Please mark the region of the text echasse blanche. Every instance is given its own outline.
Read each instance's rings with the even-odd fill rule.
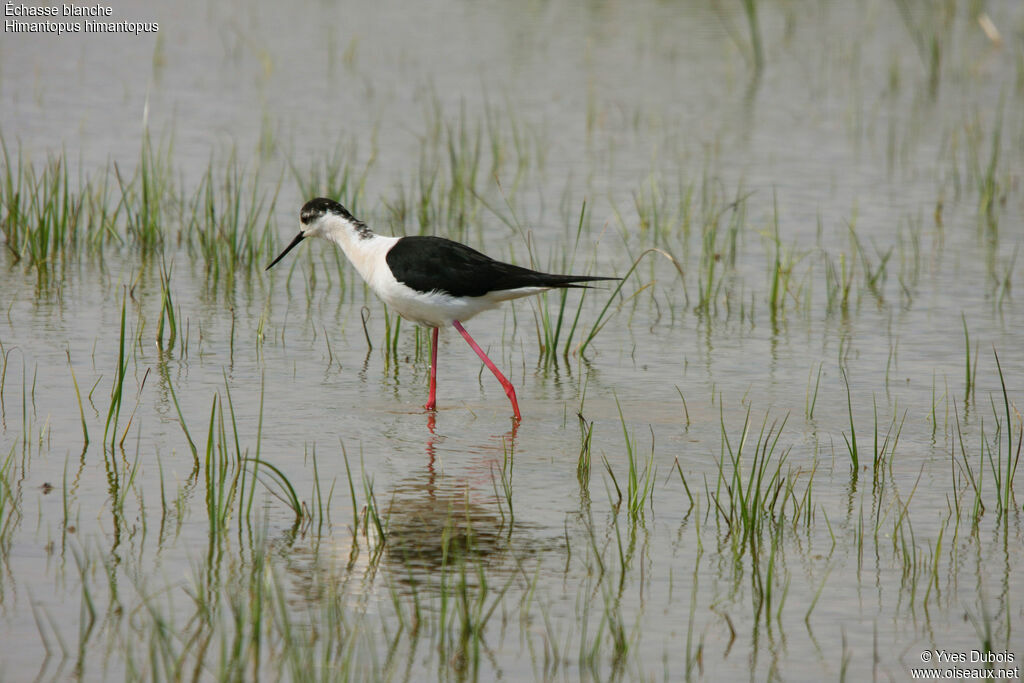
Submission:
[[[131,33],[155,32],[159,30],[158,22],[110,22],[88,19],[84,22],[24,21],[9,20],[8,17],[34,18],[65,17],[95,17],[100,18],[113,16],[113,8],[102,4],[88,5],[63,4],[57,5],[30,5],[9,2],[4,4],[5,32],[54,33],[102,32]]]

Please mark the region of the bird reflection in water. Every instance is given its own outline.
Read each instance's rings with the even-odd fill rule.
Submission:
[[[477,586],[477,566],[486,565],[488,580],[509,580],[520,571],[523,561],[565,547],[559,536],[548,537],[534,525],[513,520],[502,493],[502,469],[514,448],[517,427],[475,446],[444,447],[445,436],[436,432],[436,414],[427,413],[426,466],[412,470],[387,492],[376,493],[384,535],[382,543],[364,506],[357,535],[350,535],[350,530],[336,529],[329,541],[324,536],[308,547],[293,536],[274,545],[278,552],[286,545],[287,571],[291,585],[288,600],[296,604],[319,605],[336,600],[358,605],[369,595],[390,589],[422,597],[437,595],[455,585]],[[439,462],[445,453],[467,467],[464,475],[445,474]],[[382,581],[381,571],[389,577]]]
[[[427,413],[427,424],[429,435],[426,444],[427,462],[424,470],[412,472],[394,486],[384,514],[388,521],[385,562],[397,580],[415,586],[436,577],[438,570],[465,561],[499,564],[517,548],[531,546],[520,538],[525,529],[520,525],[513,526],[511,516],[498,499],[496,494],[501,490],[500,473],[504,459],[514,448],[518,422],[506,433],[491,438],[486,444],[461,452],[460,457],[482,456],[487,470],[472,478],[450,476],[438,471],[438,447],[446,438],[436,432],[436,414]]]

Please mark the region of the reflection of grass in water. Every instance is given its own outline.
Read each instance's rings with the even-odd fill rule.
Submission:
[[[246,169],[233,151],[221,162],[211,158],[194,189],[173,182],[173,139],[158,143],[145,136],[134,173],[115,165],[73,178],[64,154],[39,167],[3,145],[3,176],[0,180],[0,226],[9,255],[49,281],[54,271],[89,257],[102,264],[114,248],[138,255],[141,277],[155,264],[173,262],[181,249],[203,266],[210,292],[231,291],[239,276],[249,283],[276,249],[280,227],[273,221],[283,177],[270,181],[262,168]],[[672,255],[678,285],[653,263],[639,284],[615,293],[619,308],[648,299],[673,320],[690,307],[690,290],[696,293],[695,307],[704,317],[739,315],[752,320],[761,310],[780,322],[786,314],[811,319],[821,307],[846,315],[867,295],[881,306],[898,297],[905,306],[915,301],[925,243],[919,218],[908,218],[893,239],[863,238],[855,208],[848,222],[849,247],[813,250],[786,247],[785,217],[777,209],[763,229],[748,217],[753,196],[740,185],[731,190],[705,176],[697,186],[682,180],[673,186],[653,172],[636,193],[630,215],[613,206],[628,256],[653,248]],[[463,109],[454,123],[447,123],[437,103],[428,113],[421,162],[408,185],[380,203],[386,221],[394,232],[438,233],[479,245],[485,216],[494,216],[523,240],[531,265],[556,270],[575,270],[576,254],[584,238],[593,239],[592,207],[583,201],[574,217],[567,211],[564,235],[547,255],[537,255],[531,233],[519,223],[519,196],[500,182],[485,182],[480,167],[513,171],[519,185],[530,179],[535,166],[520,147],[526,126],[509,114],[487,109],[485,123],[474,122]],[[986,238],[990,287],[1000,308],[1008,301],[1017,252],[1000,252],[998,224],[1011,183],[1003,177],[1001,121],[994,122],[987,154],[982,154],[982,126],[972,117],[964,127],[963,146],[954,139],[950,150],[955,178],[959,177],[958,149],[965,148],[966,176],[973,181]],[[357,212],[364,203],[365,183],[374,159],[359,165],[350,146],[341,146],[303,170],[293,163],[290,173],[303,195],[325,194],[341,199]],[[587,326],[581,296],[572,311],[565,292],[539,300],[536,317],[540,358],[546,363],[586,350],[603,321]],[[292,261],[288,283],[296,269],[309,270],[303,284],[311,307],[325,277],[328,289],[346,291],[353,275],[341,256],[320,251],[304,258]],[[761,231],[766,274],[762,279],[740,272],[736,265],[759,255],[746,236]],[[384,349],[395,358],[401,324],[386,315]],[[516,262],[517,242],[492,255]],[[165,307],[161,324],[170,324],[172,309]],[[660,276],[664,295],[651,286]],[[932,247],[943,247],[941,229]],[[890,276],[898,263],[897,283]]]
[[[148,134],[143,137],[138,167],[130,174],[116,164],[77,178],[69,174],[66,154],[51,159],[40,168],[20,154],[13,158],[5,140],[0,138],[3,157],[3,175],[0,181],[0,227],[8,251],[16,262],[24,261],[45,279],[58,267],[64,268],[89,254],[102,262],[111,247],[135,248],[144,265],[152,255],[170,255],[182,245],[201,257],[214,289],[241,269],[248,274],[263,263],[273,249],[276,226],[271,223],[280,182],[269,193],[258,170],[250,174],[242,169],[234,153],[224,165],[210,161],[194,192],[173,184],[172,154],[173,140],[156,144]]]
[[[9,556],[12,540],[21,518],[20,504],[16,482],[13,476],[15,472],[14,461],[15,453],[13,449],[5,455],[0,467],[0,571],[9,572]]]
[[[860,572],[895,572],[895,581],[884,585],[899,596],[883,612],[895,616],[960,608],[960,599],[946,587],[967,578],[962,533],[975,538],[994,525],[1012,534],[1013,486],[1023,436],[1005,388],[979,443],[957,426],[958,449],[946,493],[951,505],[933,525],[931,502],[915,503],[918,484],[903,491],[895,473],[905,465],[896,448],[907,415],[895,416],[883,434],[877,415],[873,434],[859,434],[858,444],[875,443],[870,486],[858,493],[857,478],[817,457],[811,467],[793,464],[793,448],[803,448],[786,419],[765,419],[753,430],[749,404],[740,424],[728,424],[720,401],[720,442],[676,457],[671,478],[658,477],[655,468],[666,452],[653,444],[645,463],[638,462],[636,440],[621,415],[622,446],[580,416],[582,452],[603,450],[609,498],[604,506],[581,494],[562,543],[537,539],[534,530],[506,515],[517,489],[495,485],[492,500],[456,479],[428,473],[398,484],[380,508],[370,472],[347,475],[353,522],[338,526],[331,522],[333,495],[324,496],[318,474],[309,492],[294,487],[290,475],[261,452],[258,426],[255,450],[242,446],[230,383],[212,397],[199,471],[179,482],[161,480],[161,503],[151,508],[145,497],[148,464],[139,452],[127,462],[111,453],[110,497],[101,503],[127,538],[137,517],[164,530],[206,520],[208,548],[192,556],[193,571],[186,586],[162,585],[153,563],[177,546],[176,535],[161,531],[154,546],[124,555],[96,544],[63,543],[75,560],[83,619],[71,629],[37,608],[40,638],[52,654],[86,674],[100,667],[127,668],[134,676],[172,678],[194,670],[220,676],[245,670],[251,676],[390,678],[414,666],[431,666],[438,676],[491,676],[508,666],[538,672],[583,672],[602,677],[651,671],[645,639],[659,627],[660,610],[638,610],[632,596],[652,581],[670,585],[663,608],[688,613],[686,650],[666,652],[667,671],[698,670],[715,633],[726,627],[737,637],[736,625],[771,634],[789,631],[791,617],[802,619],[813,639],[821,597],[844,589],[829,582],[851,553]],[[11,542],[21,531],[25,512],[18,482],[25,468],[13,450],[0,464],[0,569],[11,571]],[[650,543],[660,542],[660,529],[680,524],[678,542],[698,549],[692,566],[652,561]],[[984,599],[969,609],[986,644],[1000,648],[1006,635],[1003,621],[989,617]],[[273,489],[267,506],[253,505],[259,479]],[[624,448],[625,476],[613,464],[609,450]],[[847,486],[848,503],[832,500],[828,488]],[[65,511],[81,506],[65,483]],[[197,492],[205,505],[188,505]],[[985,543],[970,544],[984,555]]]

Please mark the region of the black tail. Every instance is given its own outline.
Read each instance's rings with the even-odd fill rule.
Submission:
[[[591,288],[591,285],[579,284],[585,282],[603,281],[622,280],[618,277],[564,275],[556,274],[536,273],[537,277],[537,282],[525,286],[541,286],[557,288]]]

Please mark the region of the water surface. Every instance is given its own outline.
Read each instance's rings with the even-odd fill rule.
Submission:
[[[291,646],[327,676],[470,678],[904,678],[926,650],[1013,652],[1019,662],[1024,577],[1019,499],[1001,511],[997,478],[1020,447],[1021,309],[1013,290],[1021,244],[1021,10],[1011,2],[986,7],[1003,43],[984,34],[972,5],[930,9],[867,0],[854,3],[759,3],[765,67],[756,77],[745,14],[695,3],[363,4],[128,4],[115,9],[123,18],[160,22],[157,36],[6,36],[0,49],[0,119],[11,168],[63,157],[73,180],[108,177],[117,204],[116,170],[129,177],[147,134],[170,168],[158,250],[143,250],[119,217],[116,238],[98,249],[74,248],[39,266],[7,249],[0,261],[2,371],[0,541],[0,675],[11,679],[169,676],[175,659],[216,678],[239,628],[229,616],[257,604],[246,579],[263,561],[286,606],[245,660],[266,677],[302,678],[279,643],[287,621],[299,636]],[[676,257],[683,275],[661,254],[647,254],[618,295],[609,287],[587,291],[568,355],[543,356],[543,313],[558,317],[558,296],[517,302],[466,324],[516,385],[525,420],[514,428],[504,394],[455,333],[441,333],[437,415],[423,412],[429,374],[424,334],[405,322],[388,353],[384,309],[327,244],[306,244],[268,274],[259,263],[214,273],[189,226],[191,198],[211,167],[219,185],[233,162],[243,171],[243,203],[261,196],[276,248],[292,238],[307,192],[340,195],[379,232],[448,234],[500,258],[551,268],[622,276],[652,246]],[[297,524],[268,468],[248,510],[236,501],[220,535],[211,531],[209,504],[219,450],[268,462],[287,478],[311,518]],[[737,507],[730,455],[741,446],[744,474],[766,453],[785,502],[747,537],[725,519]],[[118,360],[123,309],[127,343],[123,405],[113,434],[103,438]],[[458,595],[477,597],[489,619],[476,637],[459,642]],[[179,337],[156,343],[167,264]],[[629,453],[651,487],[637,515],[628,513]],[[577,477],[584,430],[592,423],[590,477]],[[349,629],[338,641],[310,636],[331,622]],[[560,337],[564,345],[581,293],[571,293]],[[326,174],[335,159],[350,171],[348,184]],[[599,320],[608,320],[583,354],[577,346]],[[942,54],[933,80],[929,45]],[[344,653],[316,648],[344,640]],[[986,209],[986,177],[996,193]]]

